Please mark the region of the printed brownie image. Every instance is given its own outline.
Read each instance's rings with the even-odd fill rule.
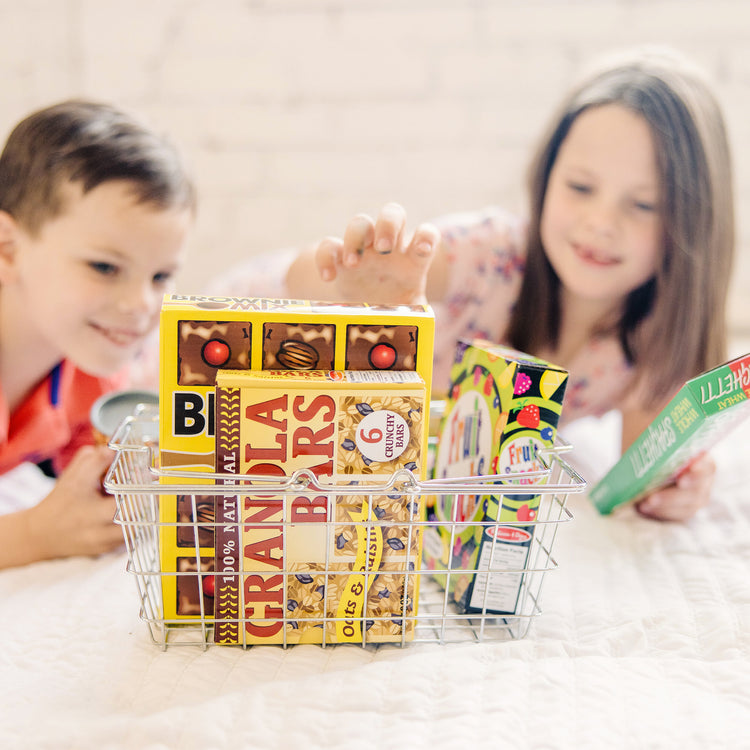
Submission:
[[[347,329],[345,369],[354,370],[416,370],[417,326],[407,325],[348,325]]]
[[[327,370],[334,369],[335,345],[335,325],[323,324],[290,324],[273,322],[264,324],[263,345],[263,369],[308,370],[322,369]]]
[[[179,385],[214,385],[216,371],[223,368],[234,369],[250,369],[251,324],[243,321],[201,321],[181,320],[178,324],[178,376],[177,381]]]
[[[195,548],[196,544],[200,547],[212,547],[214,543],[214,527],[200,524],[213,524],[215,520],[215,502],[213,496],[199,495],[177,495],[177,522],[193,524],[192,526],[176,526],[176,542],[178,547],[186,547]],[[193,498],[195,499],[195,507],[196,517],[194,517]]]
[[[195,557],[177,557],[176,591],[176,611],[178,615],[192,616],[201,615],[201,606],[199,597],[198,570]],[[203,558],[201,569],[202,574],[201,579],[203,594],[203,612],[205,616],[212,616],[214,608],[214,595],[215,579],[213,574],[214,568],[214,558]],[[196,573],[191,575],[185,573]]]

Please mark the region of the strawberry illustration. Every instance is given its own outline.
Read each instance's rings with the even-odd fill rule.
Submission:
[[[527,392],[531,386],[532,382],[531,378],[525,373],[519,373],[516,379],[514,389],[514,395],[521,395]]]
[[[517,519],[520,521],[533,521],[536,516],[536,511],[529,508],[528,504],[524,504],[517,509]]]
[[[534,429],[538,427],[540,423],[540,416],[539,407],[534,404],[528,404],[520,410],[517,416],[517,421],[519,425],[527,428]]]

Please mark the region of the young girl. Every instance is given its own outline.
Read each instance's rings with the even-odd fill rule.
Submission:
[[[621,60],[597,72],[567,97],[531,163],[529,216],[527,223],[499,210],[447,218],[437,227],[426,223],[407,237],[404,210],[394,204],[386,205],[375,222],[363,214],[351,220],[342,239],[329,238],[293,261],[286,278],[289,295],[326,299],[355,299],[384,303],[428,301],[435,306],[437,325],[435,389],[444,388],[456,338],[479,336],[504,342],[568,368],[571,372],[564,414],[567,421],[617,408],[622,412],[624,448],[644,429],[684,380],[724,361],[726,351],[725,307],[734,243],[731,163],[725,127],[718,105],[702,77],[674,54],[649,52]],[[697,462],[673,487],[650,496],[638,505],[641,513],[664,519],[686,519],[707,502],[715,466],[709,457]]]

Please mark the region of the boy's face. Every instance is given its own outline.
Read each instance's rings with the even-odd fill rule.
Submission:
[[[136,202],[131,185],[123,181],[106,182],[84,194],[78,184],[64,186],[65,203],[61,213],[44,224],[35,236],[20,229],[17,237],[12,288],[17,307],[25,306],[24,310],[16,310],[18,324],[22,325],[30,347],[46,347],[53,363],[67,357],[88,374],[101,376],[114,374],[128,364],[141,349],[146,338],[157,326],[163,293],[170,291],[174,275],[182,262],[186,238],[193,217],[187,209],[162,209],[151,204]]]

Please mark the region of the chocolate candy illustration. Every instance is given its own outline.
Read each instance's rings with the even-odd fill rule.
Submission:
[[[264,324],[263,333],[263,369],[287,369],[291,370],[334,369],[335,349],[335,324],[318,324],[274,322]]]
[[[303,341],[288,340],[281,343],[277,352],[276,357],[280,365],[287,369],[294,370],[311,370],[316,368],[319,358],[318,352],[313,346]]]

